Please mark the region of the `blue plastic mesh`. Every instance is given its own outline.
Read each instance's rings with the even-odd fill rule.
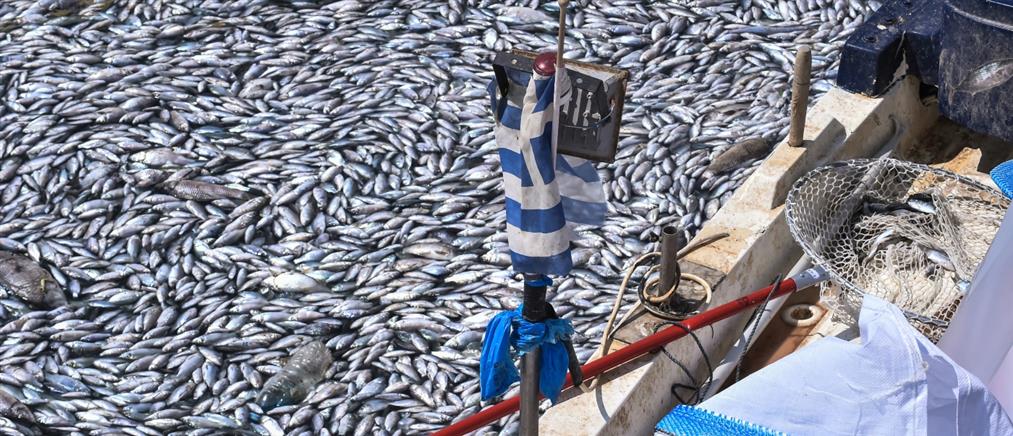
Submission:
[[[787,434],[767,429],[738,419],[726,417],[706,410],[680,404],[661,420],[655,428],[660,432],[676,436],[723,436],[728,435],[751,436],[785,436]]]
[[[1013,198],[1013,160],[1010,160],[995,167],[990,173],[992,179],[1006,197]]]

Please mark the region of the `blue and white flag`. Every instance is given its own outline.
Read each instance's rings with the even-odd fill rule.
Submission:
[[[554,77],[508,69],[509,88],[506,95],[501,95],[495,78],[490,86],[493,109],[497,119],[495,135],[503,171],[506,204],[507,234],[514,271],[522,273],[564,275],[572,269],[570,245],[575,236],[573,226],[578,224],[601,225],[604,221],[606,206],[601,180],[591,161],[555,153],[558,124],[553,122],[559,107],[565,106],[570,94],[568,75],[561,68]]]

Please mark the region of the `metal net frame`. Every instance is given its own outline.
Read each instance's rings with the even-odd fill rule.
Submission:
[[[842,161],[813,170],[798,180],[788,194],[785,206],[787,222],[792,236],[816,265],[826,270],[834,283],[822,283],[823,296],[838,317],[855,311],[838,309],[859,306],[863,294],[872,294],[895,304],[906,314],[911,324],[933,341],[937,341],[946,328],[998,229],[1010,201],[1000,193],[978,182],[950,172],[923,165],[886,158]]]

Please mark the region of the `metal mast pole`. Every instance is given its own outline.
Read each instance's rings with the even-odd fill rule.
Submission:
[[[539,416],[539,389],[541,350],[538,346],[521,357],[520,404],[520,436],[537,436],[539,428],[538,424]],[[547,317],[545,300],[549,279],[543,276],[526,274],[525,278],[522,315],[527,322],[542,322]]]
[[[539,346],[521,357],[520,404],[520,436],[537,436],[539,429],[539,390],[541,351]],[[533,274],[525,274],[522,317],[529,322],[543,322],[548,315],[546,301],[547,285],[552,282],[547,277]],[[553,73],[557,78],[564,73],[563,59],[566,9],[570,0],[559,0],[559,25],[557,49]],[[554,91],[554,105],[553,128],[554,142],[558,140],[560,82],[557,79]],[[535,65],[536,69],[548,69],[546,65]],[[572,352],[572,345],[568,351]]]

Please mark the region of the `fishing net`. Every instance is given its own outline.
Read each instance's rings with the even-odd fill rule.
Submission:
[[[836,163],[812,171],[796,182],[786,199],[786,217],[792,235],[815,264],[825,269],[835,282],[822,284],[823,298],[836,309],[846,306],[858,307],[863,293],[873,294],[895,304],[904,311],[912,325],[935,342],[945,330],[998,229],[1010,201],[998,192],[970,179],[928,166],[884,158],[876,160],[854,160]],[[835,310],[837,317],[855,310]]]

